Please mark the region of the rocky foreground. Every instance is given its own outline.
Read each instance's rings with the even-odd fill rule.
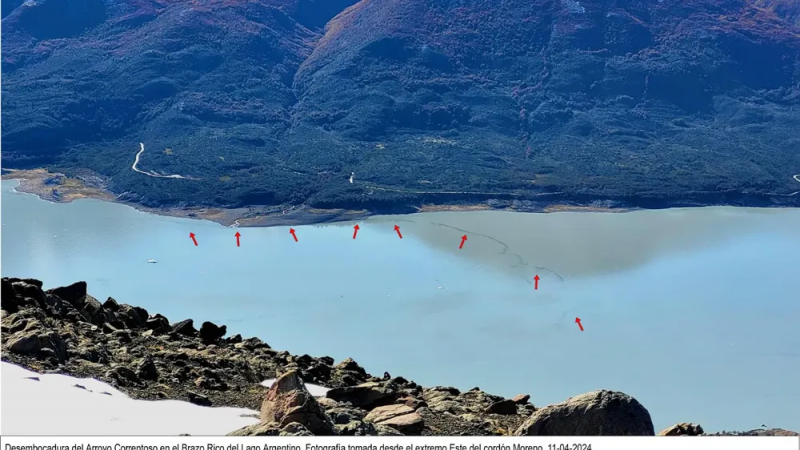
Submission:
[[[2,359],[36,371],[96,378],[115,386],[133,398],[185,400],[202,406],[233,406],[260,410],[260,423],[229,433],[236,436],[267,435],[655,435],[649,412],[637,400],[623,393],[602,390],[575,396],[559,404],[536,408],[525,394],[510,399],[485,393],[477,387],[464,392],[452,387],[423,387],[409,380],[386,373],[381,377],[373,377],[351,358],[334,365],[333,357],[298,356],[274,349],[257,338],[227,337],[227,328],[205,321],[198,330],[191,319],[174,322],[139,307],[118,303],[111,297],[102,303],[87,293],[86,282],[44,291],[41,280],[2,278]],[[658,433],[662,435],[703,435],[702,427],[695,424],[678,424]],[[749,435],[798,435],[789,431],[776,429],[724,434]],[[324,397],[314,397],[306,387],[307,383],[329,388]],[[261,385],[262,380],[278,378],[268,390]]]

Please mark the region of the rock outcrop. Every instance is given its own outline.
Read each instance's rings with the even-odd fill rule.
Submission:
[[[202,342],[207,345],[212,344],[218,343],[221,338],[225,335],[227,331],[227,327],[225,325],[219,326],[211,322],[205,321],[201,326],[199,332]]]
[[[548,435],[564,436],[575,435],[586,436],[601,435],[624,436],[654,436],[654,428],[649,412],[637,401],[624,393],[600,390],[573,397],[562,403],[548,406],[538,410],[518,428],[515,434],[519,436]]]
[[[293,370],[284,374],[273,383],[268,392],[262,405],[260,418],[262,423],[277,423],[279,427],[283,428],[290,424],[298,423],[315,435],[333,435],[333,421],[326,415],[325,411],[308,391],[305,386],[297,371]]]
[[[347,402],[357,407],[368,409],[389,404],[394,403],[399,396],[399,393],[385,382],[369,382],[353,386],[349,386],[333,389],[327,392],[327,397],[337,401]]]
[[[704,434],[704,430],[701,426],[697,424],[687,423],[681,423],[672,426],[658,433],[658,436],[698,436]]]
[[[102,304],[88,294],[85,282],[43,292],[41,281],[29,279],[2,278],[2,359],[36,371],[53,371],[80,377],[93,377],[111,384],[134,398],[180,400],[206,407],[225,406],[242,407],[261,411],[259,423],[229,433],[234,436],[300,436],[315,435],[380,436],[422,435],[654,435],[649,412],[633,398],[619,392],[597,391],[570,398],[566,402],[537,409],[530,401],[530,395],[519,395],[511,399],[487,393],[476,387],[466,391],[446,386],[423,387],[401,376],[372,376],[354,360],[348,358],[337,364],[331,356],[314,357],[275,350],[257,337],[244,339],[239,335],[225,338],[226,327],[205,321],[198,332],[191,319],[171,323],[166,317],[109,298]],[[669,436],[703,434],[700,425],[678,424],[660,433]],[[791,435],[786,430],[754,430],[743,435]],[[310,382],[328,389],[324,396],[314,397],[306,387]],[[277,377],[267,391],[260,383]]]
[[[423,418],[410,407],[402,404],[396,404],[374,408],[364,419],[365,422],[370,422],[377,425],[383,425],[393,428],[406,435],[417,434],[423,430],[424,424]]]

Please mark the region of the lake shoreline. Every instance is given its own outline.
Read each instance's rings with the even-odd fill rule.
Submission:
[[[2,180],[17,180],[19,184],[13,189],[18,192],[34,195],[43,200],[53,203],[68,203],[80,199],[92,199],[125,205],[146,213],[171,217],[206,220],[228,227],[266,227],[311,225],[360,220],[387,213],[362,210],[312,208],[307,206],[275,207],[258,206],[245,208],[187,207],[149,207],[138,203],[121,200],[107,190],[100,187],[88,186],[80,180],[42,169],[23,170],[13,169],[4,169]],[[447,211],[462,212],[485,210],[533,213],[573,212],[613,212],[618,213],[634,211],[639,208],[581,205],[548,204],[527,208],[499,207],[486,204],[465,204],[461,205],[426,205],[414,208],[416,213]],[[48,185],[47,180],[61,176],[65,181],[60,184]],[[410,211],[402,211],[395,214],[408,214]]]
[[[800,196],[779,196],[785,201],[776,201],[775,196],[768,201],[762,196],[754,196],[758,201],[740,198],[736,201],[695,201],[687,199],[635,199],[613,200],[588,197],[574,201],[526,201],[490,199],[480,203],[465,201],[446,204],[427,204],[374,211],[363,209],[332,208],[328,209],[299,205],[258,206],[235,208],[211,207],[150,207],[134,202],[121,200],[99,183],[88,185],[84,181],[41,168],[32,170],[3,169],[2,179],[13,179],[19,182],[14,191],[35,195],[43,200],[55,203],[69,203],[77,199],[88,198],[126,205],[139,211],[162,216],[206,220],[228,227],[268,227],[313,225],[360,220],[379,215],[398,215],[431,212],[505,211],[509,212],[545,214],[559,212],[621,213],[645,210],[723,206],[762,208],[800,208]],[[727,195],[726,193],[711,194],[710,199]],[[61,179],[60,184],[50,183],[54,179]]]
[[[374,215],[364,211],[330,210],[308,209],[293,210],[287,214],[265,207],[239,208],[173,207],[150,207],[137,203],[120,200],[107,190],[95,187],[89,187],[75,179],[67,178],[68,187],[60,188],[61,185],[47,185],[46,180],[51,177],[64,176],[61,174],[48,172],[43,169],[33,169],[2,174],[2,180],[16,180],[19,184],[13,189],[17,192],[33,195],[47,202],[64,204],[83,199],[91,199],[128,206],[138,211],[161,216],[203,220],[210,221],[228,227],[264,227],[312,225],[362,219]],[[64,193],[55,196],[52,191],[60,189]]]

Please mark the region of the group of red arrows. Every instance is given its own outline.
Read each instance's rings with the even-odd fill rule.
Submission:
[[[190,232],[189,236],[192,240],[195,246],[199,246],[195,234]],[[289,228],[289,232],[292,236],[297,243],[298,241],[296,232],[293,228]],[[354,227],[353,239],[356,239],[358,232],[360,228],[357,223]],[[237,246],[240,246],[240,240],[241,234],[237,231],[235,234]],[[402,239],[402,235],[400,231],[400,226],[395,225],[394,229],[397,233],[398,237]],[[464,243],[467,239],[467,235],[463,235],[461,243],[459,248],[462,248]]]
[[[534,289],[538,291],[538,283],[541,278],[537,275],[533,278],[534,282]],[[461,238],[459,249],[463,248],[465,241],[467,241],[467,236],[465,233]],[[297,243],[298,241],[296,231],[290,227],[289,232]],[[360,227],[357,223],[354,227],[353,239],[356,239]],[[198,244],[195,234],[190,232],[189,236],[196,247]],[[241,234],[237,231],[235,234],[237,247],[239,247]],[[402,236],[399,226],[395,225],[394,229],[401,240]],[[577,318],[575,320],[582,332],[584,329],[581,323],[581,319]]]

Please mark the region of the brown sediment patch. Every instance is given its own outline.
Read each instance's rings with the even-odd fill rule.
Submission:
[[[115,200],[115,196],[102,188],[88,186],[81,180],[68,177],[63,174],[50,172],[45,169],[31,169],[29,170],[12,170],[8,173],[2,175],[2,179],[15,179],[20,183],[16,190],[20,192],[34,194],[45,200],[62,203],[68,203],[78,199],[91,198],[109,201]]]
[[[238,223],[240,227],[258,227],[281,226],[296,226],[339,222],[363,219],[372,215],[367,211],[354,211],[338,209],[327,210],[312,208],[299,208],[295,210],[285,214],[282,211],[259,215],[255,215],[238,219]]]
[[[202,207],[147,207],[134,203],[120,201],[100,183],[90,186],[82,180],[44,169],[33,169],[29,170],[9,170],[1,176],[5,179],[17,179],[20,184],[16,189],[20,192],[34,194],[45,200],[61,203],[68,203],[78,199],[91,198],[124,204],[144,212],[166,216],[207,220],[226,226],[252,227],[295,226],[362,220],[375,214],[367,210],[323,209],[299,205],[259,206],[236,208]],[[595,206],[586,206],[558,204],[521,209],[509,204],[502,206],[494,206],[487,203],[449,205],[425,204],[416,208],[418,212],[461,212],[489,210],[548,213],[557,212],[626,212],[630,209]]]
[[[477,211],[494,209],[495,210],[499,208],[493,208],[486,204],[460,205],[436,205],[430,204],[428,205],[423,205],[419,208],[419,212],[434,212],[451,211],[455,212],[466,211]]]
[[[17,191],[36,195],[45,200],[57,203],[68,203],[78,199],[90,198],[124,204],[140,211],[163,216],[208,220],[226,226],[236,225],[246,227],[295,226],[360,219],[371,215],[367,210],[351,211],[339,209],[328,210],[301,206],[261,206],[238,208],[194,207],[166,207],[152,208],[133,203],[119,201],[115,195],[103,188],[88,186],[81,180],[43,169],[18,170],[9,169],[2,175],[2,179],[16,179],[20,184],[16,187]]]
[[[557,204],[555,205],[548,205],[543,210],[544,213],[562,212],[611,212],[620,213],[629,211],[628,209],[603,207],[597,206],[583,206],[569,205]]]

